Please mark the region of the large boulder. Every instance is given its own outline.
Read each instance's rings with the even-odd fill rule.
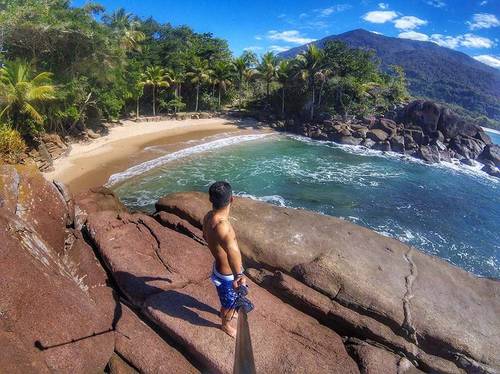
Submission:
[[[369,131],[368,131],[366,135],[366,137],[372,140],[377,143],[385,141],[389,136],[384,130],[378,129],[373,129]]]
[[[464,136],[475,137],[481,129],[477,126],[464,119],[448,108],[443,108],[440,119],[438,124],[438,128],[443,134],[446,138],[453,139],[459,135]]]
[[[114,338],[109,317],[103,314],[88,293],[88,289],[82,281],[74,272],[71,264],[49,245],[48,241],[36,232],[33,226],[12,213],[0,209],[0,282],[2,289],[0,296],[0,337],[3,352],[0,356],[2,370],[9,372],[40,372],[81,373],[102,372],[113,352]]]
[[[347,353],[340,336],[328,328],[319,324],[316,320],[294,309],[249,280],[250,298],[255,303],[255,308],[249,315],[250,332],[256,368],[259,373],[359,373],[357,366]],[[219,329],[220,321],[217,310],[219,303],[216,290],[208,279],[198,284],[193,284],[181,289],[160,293],[148,298],[143,311],[159,326],[202,363],[210,372],[228,374],[233,372],[234,352],[235,347],[234,340]]]
[[[492,367],[500,370],[500,359],[496,353],[500,337],[492,332],[497,330],[500,307],[500,285],[498,281],[476,277],[437,258],[425,254],[396,240],[385,237],[370,230],[342,220],[306,211],[282,208],[243,198],[237,198],[232,210],[231,219],[237,233],[241,250],[248,260],[266,267],[293,273],[301,281],[342,304],[380,321],[408,340],[429,353],[452,360],[463,367]],[[173,213],[201,228],[203,216],[211,208],[207,195],[202,193],[181,193],[170,195],[157,201],[157,209]]]
[[[451,149],[455,151],[458,154],[468,159],[475,159],[479,157],[482,153],[486,145],[480,140],[466,136],[459,135],[453,139],[450,143]]]
[[[95,188],[92,188],[87,191],[79,193],[75,197],[75,228],[81,229],[85,223],[89,215],[95,213],[104,211],[121,212],[127,212],[128,210],[119,200],[116,196],[113,191],[105,187],[99,187]]]
[[[438,129],[438,122],[440,118],[441,112],[440,106],[435,103],[430,101],[417,100],[412,102],[406,107],[405,116],[405,122],[422,128],[423,132],[427,134],[435,133]]]
[[[495,165],[496,167],[500,167],[500,146],[495,144],[487,144],[479,158],[483,160],[487,160],[492,161]]]
[[[87,223],[88,232],[107,267],[113,274],[115,280],[120,288],[134,304],[140,306],[146,298],[153,294],[172,289],[186,286],[189,282],[196,282],[208,278],[213,260],[207,248],[184,235],[161,226],[157,221],[147,215],[141,214],[118,213],[110,211],[105,211],[89,215]]]

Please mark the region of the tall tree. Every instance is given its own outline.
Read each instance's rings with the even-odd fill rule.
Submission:
[[[278,60],[276,56],[275,56],[273,52],[268,52],[263,55],[259,64],[257,67],[257,70],[261,79],[263,79],[266,84],[266,94],[268,102],[268,105],[270,105],[270,87],[272,82],[275,81],[278,76],[278,72],[277,70],[278,64]]]
[[[139,25],[139,23],[135,17],[131,13],[127,13],[123,8],[119,8],[109,15],[104,15],[102,18],[105,24],[107,24],[115,33],[120,41],[121,46],[126,50],[130,50],[141,51],[140,43],[145,40],[145,34],[137,29]]]
[[[52,83],[52,74],[48,72],[43,72],[36,75],[32,72],[31,68],[27,63],[17,59],[16,61],[8,62],[0,69],[0,118],[10,117],[15,128],[17,129],[21,121],[26,117],[33,120],[39,124],[43,124],[44,119],[40,111],[40,106],[44,103],[55,98],[55,87]]]
[[[316,75],[324,66],[324,53],[315,44],[310,44],[307,50],[297,56],[296,59],[297,70],[300,77],[303,81],[307,83],[307,86],[311,93],[310,118],[312,121],[314,118],[316,87]]]
[[[281,86],[281,97],[282,101],[281,106],[281,114],[283,118],[285,115],[285,96],[286,90],[292,75],[293,64],[288,60],[281,60],[278,65],[277,70],[277,79]]]
[[[257,59],[254,53],[249,51],[245,51],[240,57],[234,59],[233,61],[234,71],[235,69],[238,85],[238,106],[239,110],[241,110],[243,91],[244,85],[247,80],[253,75],[253,71],[252,66],[256,63]]]
[[[162,87],[169,87],[170,83],[169,84],[170,79],[165,69],[158,66],[151,66],[146,68],[146,71],[142,75],[140,83],[144,86],[152,86],[152,100],[153,116],[157,115],[156,114],[156,100],[157,88]]]
[[[233,74],[234,72],[232,64],[226,61],[220,61],[215,64],[213,76],[214,76],[214,81],[218,87],[218,110],[222,109],[221,108],[221,93],[226,91],[228,86],[232,83]]]
[[[193,60],[193,65],[192,63],[191,70],[185,75],[190,78],[190,82],[195,86],[196,90],[196,98],[195,111],[198,112],[199,106],[199,95],[200,89],[202,84],[208,81],[210,77],[211,71],[209,67],[208,61],[195,56]]]

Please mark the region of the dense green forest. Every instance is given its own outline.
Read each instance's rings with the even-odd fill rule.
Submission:
[[[469,120],[483,126],[500,128],[500,71],[484,64],[461,52],[439,46],[435,43],[390,37],[373,33],[362,29],[358,29],[338,35],[329,36],[314,43],[321,48],[329,42],[334,41],[341,41],[347,43],[350,47],[368,50],[372,50],[380,60],[382,69],[388,71],[393,64],[403,67],[407,76],[408,88],[413,97],[429,99],[450,105],[458,112]],[[306,50],[307,44],[281,53],[280,56],[290,58]]]
[[[392,74],[381,73],[378,61],[371,52],[352,49],[340,42],[331,42],[322,50],[312,46],[293,59],[283,60],[269,52],[259,57],[248,51],[237,57],[232,55],[227,42],[209,33],[197,33],[187,26],[173,26],[169,23],[161,24],[152,18],[142,19],[121,9],[108,13],[99,3],[89,3],[82,8],[72,7],[69,0],[0,0],[0,43],[2,48],[0,78],[0,152],[12,161],[25,150],[25,142],[36,142],[41,131],[56,132],[62,135],[77,135],[89,124],[135,116],[174,113],[181,111],[215,111],[226,108],[258,110],[284,118],[292,116],[310,120],[326,112],[333,114],[362,114],[385,110],[407,98],[405,75],[401,68],[394,66]]]

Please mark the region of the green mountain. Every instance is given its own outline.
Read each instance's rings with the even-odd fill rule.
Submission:
[[[425,42],[389,37],[359,29],[342,34],[330,36],[315,42],[320,48],[331,40],[340,40],[355,48],[360,48],[374,50],[381,61],[382,68],[388,70],[391,65],[399,65],[403,67],[408,79],[410,92],[415,96],[428,98],[465,108],[464,113],[474,116],[483,115],[500,122],[500,70],[488,66],[463,53],[439,46],[431,42]],[[282,53],[279,56],[286,58],[293,57],[307,48],[307,44]]]

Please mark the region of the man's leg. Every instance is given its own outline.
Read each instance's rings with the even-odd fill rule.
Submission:
[[[225,332],[230,336],[234,338],[236,337],[236,334],[237,330],[233,327],[230,324],[236,311],[233,309],[227,309],[223,307],[222,306],[220,314],[221,320],[221,329]]]

